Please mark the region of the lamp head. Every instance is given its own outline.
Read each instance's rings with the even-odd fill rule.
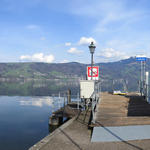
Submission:
[[[91,44],[89,46],[90,52],[91,54],[94,53],[96,47],[92,41]]]

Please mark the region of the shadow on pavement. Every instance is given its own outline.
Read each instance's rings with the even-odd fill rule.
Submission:
[[[129,98],[128,110],[128,114],[126,115],[131,116],[150,116],[150,104],[148,104],[148,102],[143,98],[145,97],[140,96],[136,96],[132,95],[134,96],[128,96]]]

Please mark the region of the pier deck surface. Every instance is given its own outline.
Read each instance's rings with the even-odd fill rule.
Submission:
[[[37,146],[40,144],[38,143],[29,150],[86,150],[150,150],[150,140],[137,140],[131,141],[109,142],[91,142],[91,131],[87,126],[90,113],[88,112],[84,123],[84,120],[83,122],[84,114],[81,114],[79,118],[74,120],[64,128],[58,128],[56,133],[55,134],[49,135],[46,139],[46,141],[42,140],[41,142],[42,146]],[[150,108],[148,104],[143,101],[137,96],[126,97],[115,95],[117,96],[106,93],[102,93],[101,97],[101,101],[98,107],[97,112],[96,124],[94,126],[115,126],[138,125],[150,125],[150,119],[148,110],[150,110]]]
[[[137,95],[133,94],[125,96],[114,95],[106,93],[102,93],[101,96],[101,100],[99,105],[98,106],[96,116],[96,122],[95,126],[118,126],[137,125],[150,125],[150,104],[149,104],[141,97]]]

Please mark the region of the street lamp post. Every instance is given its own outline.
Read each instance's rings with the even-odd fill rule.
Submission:
[[[93,80],[93,55],[96,47],[92,41],[91,44],[89,46],[90,51],[91,55],[91,80]]]

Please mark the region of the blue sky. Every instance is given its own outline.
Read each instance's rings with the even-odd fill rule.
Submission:
[[[95,41],[96,48],[94,56],[95,63],[100,62],[116,61],[121,59],[125,59],[132,56],[143,54],[150,58],[150,0],[71,0],[0,0],[0,62],[24,62],[29,61],[55,63],[70,62],[75,61],[83,63],[90,63],[90,55],[88,46],[91,41]]]

